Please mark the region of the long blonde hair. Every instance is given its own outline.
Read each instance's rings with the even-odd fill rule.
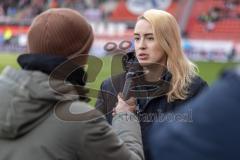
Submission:
[[[188,91],[189,87],[192,82],[193,78],[197,73],[198,69],[196,65],[191,62],[186,56],[183,51],[181,45],[181,38],[178,24],[174,17],[169,13],[161,10],[151,9],[144,12],[142,16],[139,17],[139,19],[146,19],[152,26],[154,35],[160,46],[163,50],[167,56],[167,70],[172,74],[172,78],[170,82],[170,89],[167,94],[167,99],[169,103],[178,99],[182,100],[186,99],[188,95]]]

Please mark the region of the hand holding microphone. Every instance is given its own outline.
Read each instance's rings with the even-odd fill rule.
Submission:
[[[117,105],[113,110],[112,116],[113,115],[114,117],[117,113],[126,112],[130,112],[134,113],[136,109],[136,99],[133,97],[132,97],[125,101],[123,99],[123,95],[121,92],[118,96],[118,101]]]
[[[125,77],[125,81],[122,93],[119,93],[118,98],[118,102],[116,106],[113,110],[112,116],[113,114],[113,116],[117,113],[122,112],[126,112],[130,111],[131,112],[135,112],[136,110],[136,98],[133,97],[133,92],[131,92],[132,87],[134,87],[133,85],[133,81],[137,79],[136,78],[143,74],[143,71],[136,58],[134,52],[129,52],[125,58],[123,58],[123,64],[125,64],[125,69],[127,72]]]

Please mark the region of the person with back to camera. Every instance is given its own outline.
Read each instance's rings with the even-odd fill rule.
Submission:
[[[162,160],[174,160],[178,159],[193,160],[219,160],[240,159],[240,154],[239,150],[240,144],[240,127],[239,123],[240,119],[239,112],[240,114],[240,67],[238,67],[224,71],[220,78],[209,88],[205,90],[196,98],[187,104],[181,107],[175,111],[175,114],[181,114],[190,109],[192,110],[192,123],[182,123],[177,121],[168,123],[155,123],[151,130],[151,134],[149,137],[151,154],[154,160],[160,160],[160,156]]]
[[[94,39],[92,29],[88,22],[76,11],[69,9],[63,8],[59,9],[51,9],[42,13],[33,20],[27,35],[28,39],[27,44],[27,54],[23,54],[18,57],[18,62],[22,68],[18,70],[7,66],[3,71],[0,76],[0,160],[50,160],[61,159],[74,160],[78,159],[87,160],[110,160],[114,159],[121,160],[144,160],[142,145],[140,126],[137,117],[133,114],[134,108],[128,109],[125,102],[120,100],[113,121],[112,128],[107,122],[102,114],[98,111],[91,108],[85,101],[88,99],[82,94],[78,96],[78,93],[87,93],[77,86],[84,86],[86,81],[85,72],[83,66],[86,62],[88,53]],[[127,121],[130,116],[132,121]],[[81,62],[81,64],[74,63]]]
[[[142,132],[143,145],[146,159],[151,159],[149,152],[149,146],[147,138],[146,138],[154,121],[152,114],[168,113],[173,111],[181,105],[184,104],[198,95],[203,88],[207,86],[207,83],[199,77],[196,71],[197,67],[190,61],[182,51],[180,34],[178,25],[174,17],[170,14],[164,11],[153,9],[151,9],[144,12],[138,19],[134,29],[134,52],[130,52],[123,56],[123,64],[125,71],[125,73],[114,76],[103,81],[95,107],[104,113],[111,124],[112,120],[112,112],[114,115],[114,106],[118,100],[117,95],[124,90],[124,87],[127,81],[126,78],[129,72],[135,72],[131,67],[133,62],[140,64],[140,67],[136,67],[138,71],[136,71],[137,76],[132,79],[132,85],[129,91],[129,97],[135,96],[137,100],[136,102],[137,114],[139,118]],[[139,70],[142,70],[143,74],[139,75]]]

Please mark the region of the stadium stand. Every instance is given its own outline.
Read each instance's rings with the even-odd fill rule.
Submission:
[[[94,43],[93,52],[97,55],[104,55],[103,45],[112,40],[114,43],[119,43],[124,40],[132,41],[132,35],[135,22],[139,14],[138,14],[132,10],[141,11],[145,9],[150,9],[145,7],[150,5],[153,8],[164,9],[174,15],[180,25],[184,42],[183,46],[185,51],[190,55],[194,57],[199,57],[202,53],[209,52],[213,53],[221,51],[225,52],[220,54],[226,55],[224,60],[232,54],[232,50],[240,58],[240,0],[153,0],[149,1],[141,0],[0,0],[0,48],[4,51],[7,45],[7,50],[16,50],[17,52],[22,52],[26,43],[26,32],[28,31],[28,27],[34,17],[43,11],[49,8],[62,7],[72,8],[78,11],[90,21],[95,32],[96,39]],[[215,41],[221,41],[216,44]],[[220,46],[217,44],[224,44]],[[21,50],[19,51],[19,45]]]
[[[239,41],[240,39],[240,8],[239,1],[219,0],[196,0],[191,12],[186,31],[189,38],[198,39],[203,39],[224,40],[228,40]]]

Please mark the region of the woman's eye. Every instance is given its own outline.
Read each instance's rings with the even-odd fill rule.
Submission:
[[[141,39],[139,37],[135,37],[134,40],[137,41]]]
[[[153,40],[155,39],[152,37],[148,37],[147,39],[152,41]]]

